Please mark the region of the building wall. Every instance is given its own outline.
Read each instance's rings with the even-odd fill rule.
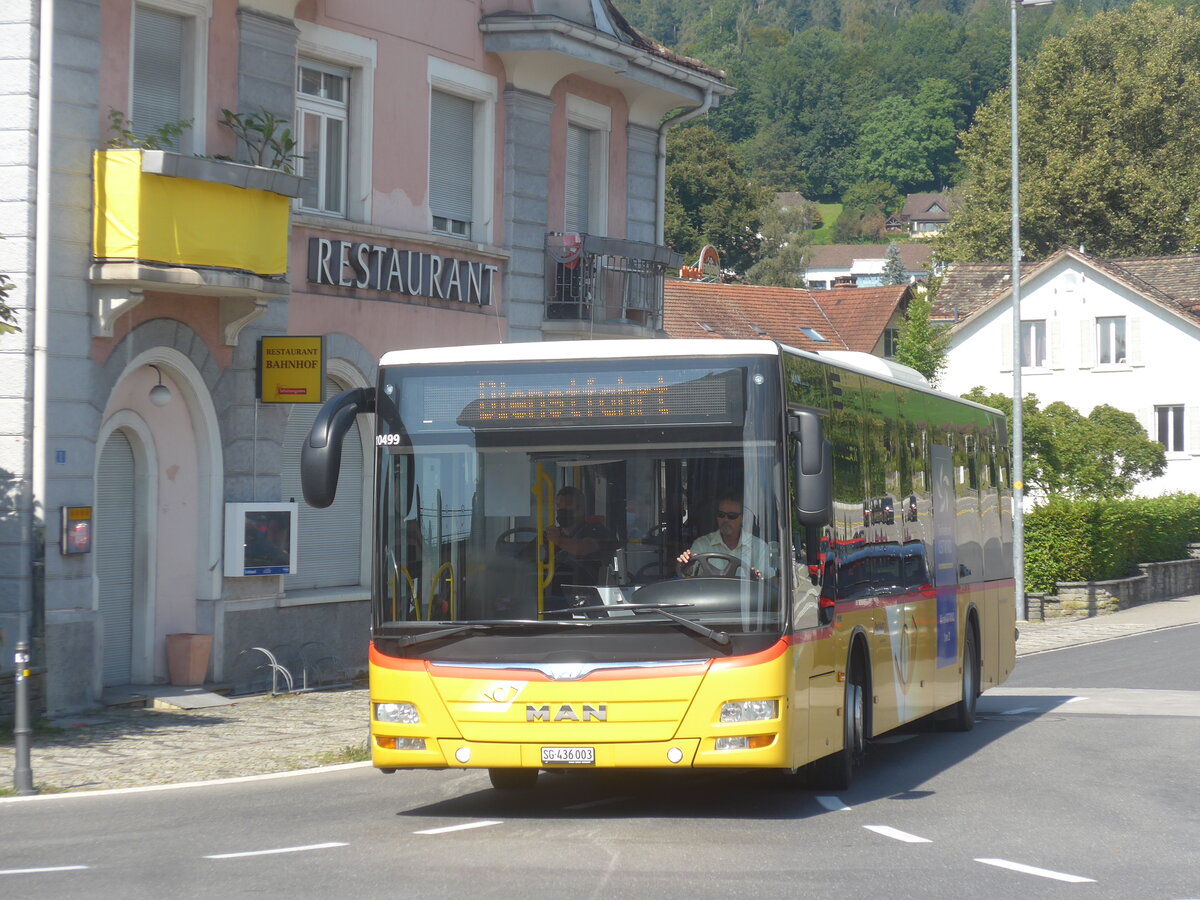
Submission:
[[[1138,486],[1137,493],[1149,496],[1175,491],[1195,491],[1200,483],[1200,410],[1189,361],[1200,351],[1200,327],[1123,287],[1099,272],[1063,261],[1022,288],[1022,321],[1043,320],[1047,323],[1047,366],[1022,369],[1022,392],[1036,395],[1041,406],[1060,400],[1087,414],[1097,405],[1107,404],[1136,415],[1148,432],[1154,435],[1153,410],[1156,405],[1184,405],[1186,450],[1168,454],[1167,473]],[[1011,307],[1003,303],[980,313],[955,335],[941,384],[944,390],[958,394],[980,385],[990,392],[1012,394],[1012,330]],[[1123,315],[1126,319],[1127,360],[1125,364],[1103,365],[1095,364],[1095,318]]]
[[[370,386],[381,354],[396,348],[543,339],[545,233],[562,225],[564,146],[569,96],[606,107],[610,130],[607,151],[607,234],[653,243],[659,215],[657,199],[657,107],[685,89],[659,73],[654,87],[597,83],[570,72],[536,90],[512,86],[500,55],[485,52],[479,18],[509,4],[462,0],[437,4],[437,15],[414,15],[409,7],[379,0],[339,2],[333,15],[322,0],[296,4],[266,0],[254,10],[234,0],[163,0],[162,9],[196,11],[199,80],[183,156],[247,157],[220,121],[222,108],[294,117],[296,62],[300,55],[352,71],[348,192],[346,217],[290,213],[286,285],[238,275],[216,281],[239,288],[104,280],[93,259],[93,154],[110,140],[109,110],[129,116],[133,0],[58,0],[56,15],[52,130],[38,136],[37,2],[19,0],[0,13],[0,62],[8,75],[0,89],[0,266],[16,286],[9,301],[20,312],[22,333],[0,337],[0,660],[10,660],[14,642],[29,633],[47,670],[45,704],[52,714],[88,707],[103,695],[104,638],[93,557],[59,553],[58,508],[97,504],[96,471],[105,443],[118,431],[134,446],[138,550],[133,681],[164,680],[166,634],[193,631],[214,634],[209,679],[234,680],[253,646],[285,646],[287,658],[301,666],[305,654],[323,653],[349,673],[365,666],[369,579],[331,589],[288,591],[281,576],[227,577],[223,574],[224,513],[227,502],[279,500],[291,405],[256,400],[257,344],[263,335],[323,335],[331,376],[339,386]],[[482,163],[491,215],[470,241],[432,234],[429,200],[429,89],[449,72],[490,97]],[[313,273],[313,242],[460,261],[490,274],[488,302],[382,289],[340,264],[332,281]],[[31,283],[35,267],[38,140],[51,147],[50,219],[45,391],[34,382]],[[34,460],[34,410],[45,406],[45,460]],[[628,98],[640,90],[652,97],[634,122]],[[148,400],[160,376],[172,399],[161,407]],[[562,53],[563,68],[586,69],[586,60]],[[44,553],[34,526],[35,512],[46,520]],[[362,542],[370,543],[371,516],[363,514]],[[372,458],[369,440],[363,450],[366,473]],[[370,510],[369,473],[362,508]]]

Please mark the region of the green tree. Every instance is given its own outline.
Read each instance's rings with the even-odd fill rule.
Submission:
[[[882,275],[884,285],[901,285],[908,282],[908,276],[897,243],[893,240],[889,245]]]
[[[806,203],[800,206],[783,208],[773,201],[761,212],[760,239],[760,259],[746,271],[746,276],[754,284],[796,288],[804,287],[804,272],[806,267],[805,252],[810,238],[812,221],[811,204]]]
[[[940,375],[946,364],[946,357],[951,337],[946,330],[931,321],[933,290],[927,288],[914,292],[898,330],[896,361],[912,368],[924,375],[931,385],[937,386]]]
[[[1047,498],[1058,497],[1075,500],[1121,498],[1131,494],[1136,485],[1165,471],[1165,452],[1161,444],[1149,438],[1135,416],[1105,404],[1097,406],[1086,416],[1059,400],[1039,410],[1036,395],[1029,394],[1023,400],[1023,466],[1025,483],[1035,492]],[[967,399],[993,406],[1011,416],[1012,400],[1008,395],[986,393],[980,386],[962,395]]]
[[[884,227],[888,213],[899,208],[902,201],[894,186],[886,181],[876,180],[855,183],[848,188],[843,197],[843,208],[834,226],[834,243],[869,243],[881,240],[884,234]]]
[[[1166,255],[1200,249],[1200,115],[1200,19],[1195,12],[1138,1],[1125,11],[1102,12],[1061,37],[1047,40],[1033,65],[1022,68],[1019,103],[1022,250],[1032,259],[1042,258],[1062,246],[1081,246],[1102,256]],[[1010,254],[1010,112],[1008,91],[1000,91],[981,107],[963,141],[962,160],[966,174],[961,203],[950,226],[937,241],[939,257],[962,261],[1006,259]]]
[[[746,178],[733,149],[705,124],[677,129],[671,132],[668,147],[665,223],[665,239],[668,245],[686,256],[696,256],[706,243],[716,247],[725,266],[741,273],[754,263],[759,251],[759,211],[768,203],[769,193]]]

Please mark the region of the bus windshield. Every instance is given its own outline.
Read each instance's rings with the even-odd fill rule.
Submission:
[[[591,361],[581,364],[475,364],[383,369],[378,416],[378,525],[375,630],[377,636],[459,638],[498,633],[550,640],[579,633],[579,626],[599,636],[654,634],[679,630],[679,616],[721,636],[777,637],[782,630],[780,540],[782,473],[778,373],[764,359]],[[667,656],[697,655],[694,639]],[[475,623],[493,627],[457,628],[452,623]]]

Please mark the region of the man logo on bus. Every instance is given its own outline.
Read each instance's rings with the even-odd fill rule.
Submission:
[[[583,704],[579,713],[570,704],[562,704],[552,718],[549,704],[538,707],[527,705],[526,710],[526,716],[527,722],[538,721],[553,722],[568,721],[576,722],[599,721],[607,721],[607,712],[606,705],[602,704],[595,706]]]

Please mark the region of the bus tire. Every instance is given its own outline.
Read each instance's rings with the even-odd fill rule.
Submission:
[[[865,677],[852,654],[846,670],[845,693],[843,716],[844,744],[842,749],[811,764],[810,782],[813,787],[831,790],[843,790],[850,786],[855,768],[860,766],[865,755],[866,735],[866,702]]]
[[[960,701],[951,708],[951,715],[947,724],[950,730],[963,732],[970,731],[975,723],[980,681],[979,664],[979,657],[974,628],[968,626],[963,649],[962,672],[962,691]]]
[[[489,778],[494,789],[498,790],[511,791],[531,790],[535,787],[539,773],[538,769],[514,768],[490,768],[489,773]]]

